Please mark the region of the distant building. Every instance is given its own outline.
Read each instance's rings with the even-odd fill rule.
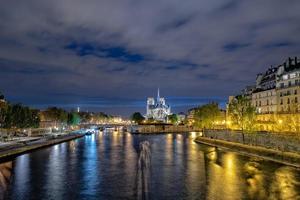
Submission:
[[[166,122],[167,120],[167,116],[172,114],[171,111],[171,107],[167,104],[166,103],[165,98],[161,98],[159,92],[159,88],[158,90],[156,102],[155,99],[153,97],[149,97],[147,100],[146,117],[146,119],[153,119],[159,121]]]

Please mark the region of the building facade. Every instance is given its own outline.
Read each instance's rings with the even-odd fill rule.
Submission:
[[[277,110],[277,105],[276,84],[276,76],[280,76],[281,72],[280,72],[278,67],[272,67],[272,66],[268,69],[267,69],[265,73],[261,73],[257,75],[256,80],[256,85],[255,90],[253,90],[251,101],[252,105],[256,108],[256,112],[259,114],[275,113]]]
[[[295,112],[300,112],[299,102],[300,98],[300,64],[298,61],[297,57],[293,58],[289,58],[282,64],[276,67],[271,67],[263,73],[258,74],[256,78],[256,84],[254,88],[249,86],[242,90],[241,95],[245,96],[251,100],[251,104],[255,107],[258,114],[286,113]]]
[[[265,90],[259,90],[255,91],[252,95],[252,105],[256,108],[256,112],[260,114],[263,113],[263,114],[268,113],[275,113],[277,110],[277,99],[276,90],[274,87],[273,89]]]
[[[146,119],[153,119],[157,121],[167,122],[167,117],[172,114],[171,111],[171,107],[167,104],[166,103],[165,98],[160,97],[159,88],[158,91],[156,101],[155,100],[153,97],[149,97],[147,100],[146,117]]]
[[[277,110],[280,113],[292,113],[299,112],[300,110],[299,104],[300,96],[300,64],[297,59],[297,56],[293,59],[289,58],[284,64],[280,66],[280,70],[282,71],[282,75],[277,77],[276,85],[277,95],[277,99],[278,103]]]

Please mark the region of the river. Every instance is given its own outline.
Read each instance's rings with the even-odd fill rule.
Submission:
[[[214,147],[198,144],[193,141],[198,133],[147,135],[134,135],[127,133],[116,132],[106,133],[101,132],[92,135],[25,154],[0,164],[0,199],[26,200],[31,199],[43,200],[78,199],[158,199],[166,200],[189,199],[225,200],[248,199],[260,200],[269,199],[300,199],[300,170],[295,168],[257,158],[244,156],[228,151],[224,151]]]

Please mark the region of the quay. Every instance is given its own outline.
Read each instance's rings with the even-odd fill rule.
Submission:
[[[180,125],[162,124],[156,124],[154,125],[137,125],[128,127],[128,132],[135,134],[150,134],[169,133],[175,133],[194,132],[200,132],[203,130],[192,126]]]
[[[73,133],[68,133],[60,135],[56,136],[38,137],[29,138],[25,140],[19,140],[8,143],[10,144],[1,145],[0,148],[0,160],[2,160],[20,155],[21,154],[25,153],[41,148],[53,145],[71,140],[85,136],[83,135],[85,134]]]
[[[195,142],[217,147],[225,149],[236,152],[240,154],[262,158],[267,160],[271,160],[280,163],[300,168],[300,141],[298,135],[288,135],[276,133],[243,133],[239,131],[217,130],[204,130],[202,135],[196,138]]]

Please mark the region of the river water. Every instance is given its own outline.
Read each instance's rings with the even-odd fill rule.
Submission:
[[[158,199],[166,200],[189,199],[227,200],[244,199],[291,199],[289,200],[300,199],[300,170],[292,167],[251,157],[242,156],[230,151],[225,151],[209,146],[197,144],[193,140],[198,133],[147,135],[135,135],[117,132],[105,133],[101,132],[96,134],[22,155],[14,159],[0,164],[0,199],[35,199],[39,200],[46,199],[58,200],[63,199]]]

